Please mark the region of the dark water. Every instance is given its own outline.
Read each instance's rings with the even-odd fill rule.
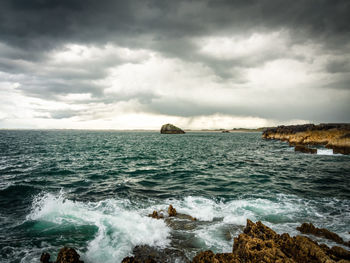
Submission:
[[[232,248],[231,236],[237,235],[245,224],[246,219],[261,220],[279,232],[288,232],[293,235],[297,234],[295,227],[301,223],[307,221],[334,231],[347,240],[350,222],[350,156],[334,155],[322,148],[317,155],[295,153],[286,143],[261,140],[261,133],[190,133],[183,135],[163,135],[147,132],[69,131],[0,131],[0,262],[38,262],[41,252],[48,251],[55,255],[61,246],[70,245],[77,248],[86,262],[118,262],[130,253],[135,245],[144,244],[162,247],[176,247],[185,251],[190,258],[199,250],[211,249],[217,252],[229,252]],[[170,227],[161,220],[155,220],[146,216],[155,209],[165,209],[171,202],[179,212],[190,214],[200,219],[191,225]]]

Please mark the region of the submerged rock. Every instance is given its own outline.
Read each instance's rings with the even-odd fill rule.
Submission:
[[[297,227],[297,230],[304,234],[311,234],[319,237],[323,237],[327,239],[331,240],[339,244],[345,245],[350,247],[350,242],[344,242],[344,241],[340,236],[335,233],[328,230],[324,228],[317,228],[311,223],[304,223],[299,227]]]
[[[161,128],[160,133],[163,134],[184,134],[185,132],[181,129],[171,124],[164,124]]]

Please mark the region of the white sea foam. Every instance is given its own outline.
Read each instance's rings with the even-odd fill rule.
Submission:
[[[142,244],[147,244],[153,246],[164,247],[169,244],[169,235],[170,231],[163,221],[159,220],[154,220],[141,214],[136,210],[129,210],[125,208],[125,201],[119,201],[111,199],[95,203],[91,203],[75,202],[64,198],[64,194],[60,193],[59,195],[47,194],[37,197],[34,202],[32,211],[27,217],[28,220],[33,220],[46,221],[58,224],[63,224],[86,225],[86,224],[95,225],[98,229],[96,236],[88,245],[88,250],[84,257],[92,262],[120,262],[123,258],[129,254],[134,246]]]
[[[333,149],[329,149],[325,148],[323,149],[317,149],[317,154],[320,155],[329,155],[340,156],[343,154],[335,154],[333,153]]]
[[[144,244],[161,247],[170,246],[170,232],[175,231],[166,226],[163,220],[155,220],[146,216],[154,210],[166,209],[169,204],[173,204],[179,213],[185,213],[195,217],[200,221],[196,228],[188,231],[193,233],[197,239],[198,244],[202,244],[203,249],[211,249],[217,252],[230,252],[232,248],[232,240],[227,240],[227,232],[236,237],[242,230],[248,218],[254,221],[260,220],[280,234],[286,232],[292,235],[300,234],[296,231],[296,226],[303,222],[313,222],[320,227],[325,227],[336,232],[345,238],[344,233],[350,220],[349,201],[333,199],[307,200],[291,195],[275,195],[274,199],[254,198],[239,199],[223,202],[202,197],[190,196],[180,199],[169,199],[158,203],[148,204],[144,203],[142,209],[134,207],[127,199],[110,199],[99,202],[75,202],[64,198],[64,192],[56,195],[50,194],[41,195],[35,199],[31,213],[27,216],[28,220],[48,221],[57,224],[92,225],[96,226],[98,230],[93,240],[88,243],[87,252],[83,254],[83,259],[89,262],[119,262],[132,251],[133,246]],[[345,207],[345,211],[340,211],[338,216],[329,214],[338,207]],[[338,228],[332,229],[335,225]]]

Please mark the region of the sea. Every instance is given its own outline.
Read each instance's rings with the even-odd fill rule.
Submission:
[[[216,252],[232,252],[233,238],[242,232],[247,220],[261,221],[279,233],[286,232],[293,236],[299,234],[295,228],[304,222],[310,222],[317,226],[326,228],[336,233],[346,240],[350,240],[350,156],[335,154],[330,149],[319,148],[317,155],[296,152],[284,142],[261,139],[261,133],[238,133],[191,132],[184,134],[166,135],[154,132],[89,131],[72,130],[0,130],[0,262],[39,262],[41,252],[49,252],[54,261],[60,248],[67,246],[75,248],[85,262],[120,262],[125,256],[131,256],[134,246],[147,245],[160,249],[169,248],[181,250],[190,258],[200,251],[209,249]],[[154,219],[147,216],[155,210],[166,210],[170,203],[178,212],[194,216],[198,221],[170,223],[161,219]],[[329,245],[334,243],[319,238],[318,240]]]

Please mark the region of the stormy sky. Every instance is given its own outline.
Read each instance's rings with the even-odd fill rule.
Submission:
[[[189,0],[185,1],[147,0],[143,1],[93,0],[2,0],[0,4],[0,128],[68,128],[91,129],[159,129],[161,124],[170,122],[185,128],[199,129],[210,128],[258,127],[293,123],[350,122],[350,0],[299,0],[291,1],[269,0]]]

